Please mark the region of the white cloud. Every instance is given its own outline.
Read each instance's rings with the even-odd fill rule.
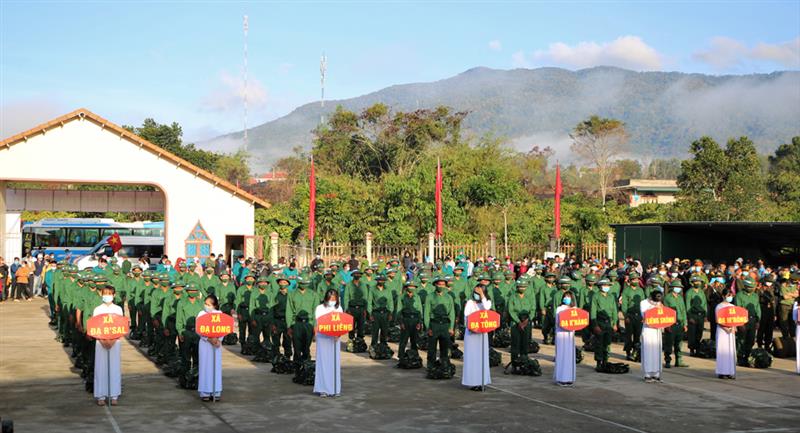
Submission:
[[[501,41],[494,39],[496,40],[491,40],[488,44],[488,48],[493,51],[501,51],[502,49],[502,45]]]
[[[528,61],[526,54],[522,51],[518,51],[512,54],[512,65],[516,68],[529,68],[533,65]]]
[[[237,77],[233,76],[224,70],[220,75],[219,80],[219,84],[216,89],[212,90],[202,101],[202,107],[208,110],[221,112],[241,109],[246,93],[247,97],[248,108],[256,110],[260,109],[266,106],[268,95],[267,90],[263,84],[257,79],[250,77],[246,86],[242,77]]]
[[[639,36],[622,36],[610,42],[599,43],[592,41],[584,41],[571,46],[562,42],[553,43],[547,49],[534,52],[532,59],[538,64],[549,64],[559,66],[575,68],[586,68],[596,66],[613,66],[636,70],[658,70],[662,68],[663,56],[655,49],[644,42]]]
[[[709,48],[695,52],[692,58],[706,64],[719,71],[734,69],[746,63],[761,62],[768,62],[775,63],[787,68],[800,68],[800,37],[783,43],[771,44],[761,42],[751,48],[739,41],[731,38],[719,36],[711,39]]]

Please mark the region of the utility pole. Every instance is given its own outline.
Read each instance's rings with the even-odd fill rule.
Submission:
[[[323,51],[320,61],[321,92],[320,106],[321,110],[320,121],[320,125],[324,124],[324,113],[325,91],[325,83],[327,67],[327,57]]]
[[[244,14],[243,21],[244,43],[244,76],[243,80],[244,86],[243,96],[244,108],[244,141],[243,148],[245,152],[247,152],[248,140],[247,117],[248,113],[248,58],[247,39],[249,26],[248,21],[248,16]]]

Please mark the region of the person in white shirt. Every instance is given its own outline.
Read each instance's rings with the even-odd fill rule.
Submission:
[[[470,387],[471,390],[478,391],[483,391],[485,385],[491,384],[488,341],[488,333],[474,333],[466,328],[464,338],[463,368],[462,379],[462,385]],[[466,303],[464,309],[464,323],[467,323],[467,318],[476,311],[487,310],[491,310],[493,304],[486,297],[483,286],[477,285],[471,293],[470,299]]]
[[[661,375],[662,371],[661,357],[662,349],[662,329],[652,328],[643,323],[641,335],[641,366],[645,382],[650,383],[662,381]],[[649,298],[645,299],[640,302],[640,310],[643,318],[647,310],[661,306],[663,297],[663,290],[660,286],[651,292]]]
[[[221,338],[211,338],[200,335],[198,346],[198,391],[202,401],[220,401],[222,389],[222,367]],[[197,319],[206,314],[219,313],[219,303],[217,298],[214,294],[206,296],[204,302],[203,311],[198,312]]]
[[[340,346],[340,338],[317,333],[316,335],[315,372],[315,379],[313,392],[321,397],[335,396],[339,396],[341,391]],[[315,308],[315,316],[316,320],[323,316],[332,312],[337,312],[342,313],[343,311],[339,301],[339,294],[337,290],[333,289],[328,289],[325,294],[322,303]]]
[[[576,354],[574,336],[575,332],[566,330],[560,327],[559,320],[555,319],[555,357],[554,380],[557,385],[562,386],[570,386],[574,384],[576,377]],[[562,311],[577,307],[571,291],[565,291],[562,296],[561,304],[556,310],[555,316],[557,319]]]
[[[94,396],[98,405],[104,406],[108,397],[111,401],[111,405],[116,406],[121,392],[121,342],[117,339],[105,339],[103,340],[96,340],[94,378],[93,384],[94,388]],[[114,303],[115,288],[107,284],[101,291],[103,303],[93,310],[92,317],[107,314],[123,316],[122,308]]]
[[[736,327],[727,327],[720,325],[717,320],[716,339],[716,373],[719,379],[735,379],[736,371]],[[721,309],[732,306],[734,298],[730,289],[726,287],[722,291],[723,301],[715,307],[715,317]]]

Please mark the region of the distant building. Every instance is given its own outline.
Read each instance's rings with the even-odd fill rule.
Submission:
[[[665,204],[675,201],[675,195],[679,190],[676,180],[631,179],[623,179],[625,180],[616,181],[612,190],[622,197],[621,202],[627,202],[630,207],[636,207],[642,204],[651,203]]]
[[[279,181],[283,181],[287,180],[288,176],[287,172],[273,170],[273,171],[257,176],[251,179],[251,184],[260,184],[270,182]]]

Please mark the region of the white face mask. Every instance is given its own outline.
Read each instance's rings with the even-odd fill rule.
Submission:
[[[671,273],[672,278],[674,278],[678,276],[678,273],[672,272],[674,273]]]
[[[665,271],[659,271],[659,274],[662,276],[664,276],[668,273]]]
[[[327,303],[328,307],[332,308],[336,306],[336,301],[328,301]]]
[[[102,297],[102,301],[107,304],[110,304],[112,301],[113,303],[114,296],[112,295],[103,295]]]
[[[208,313],[210,313],[215,309],[212,306],[204,305],[204,311]]]

